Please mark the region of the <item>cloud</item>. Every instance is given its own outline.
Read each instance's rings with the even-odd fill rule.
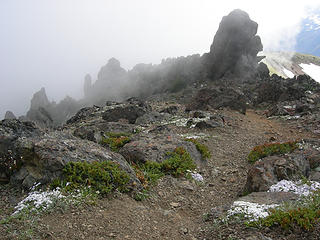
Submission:
[[[159,63],[163,58],[181,56],[197,53],[208,52],[221,18],[237,7],[248,12],[251,18],[259,23],[259,33],[266,49],[274,50],[287,49],[293,49],[295,37],[299,30],[299,23],[309,9],[320,5],[314,1],[278,1],[270,0],[266,2],[225,0],[220,2],[209,0],[106,0],[27,0],[1,0],[0,5],[0,72],[0,81],[1,85],[0,96],[0,117],[4,115],[5,110],[12,110],[18,115],[26,112],[21,109],[27,109],[32,94],[44,86],[50,99],[60,100],[67,94],[77,98],[82,96],[82,85],[85,74],[90,73],[94,81],[101,66],[106,64],[108,58],[115,57],[121,61],[122,66],[129,69],[139,62],[149,63]]]

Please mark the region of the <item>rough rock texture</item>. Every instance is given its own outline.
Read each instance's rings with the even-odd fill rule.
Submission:
[[[246,98],[243,93],[230,88],[220,87],[222,88],[218,88],[208,89],[210,88],[201,89],[197,94],[190,102],[186,107],[186,111],[195,110],[207,110],[211,108],[216,109],[225,108],[229,108],[240,112],[244,114],[246,113]]]
[[[252,167],[248,171],[247,181],[243,191],[247,192],[252,192],[267,191],[270,187],[272,185],[283,179],[288,180],[294,180],[301,179],[301,176],[309,177],[310,167],[309,162],[306,158],[302,151],[298,150],[293,151],[295,152],[282,156],[272,156],[266,157],[254,163]]]
[[[195,160],[196,164],[200,167],[206,163],[202,159],[200,154],[193,143],[184,141],[174,135],[166,134],[163,136],[156,134],[141,134],[135,137],[131,142],[127,144],[121,149],[119,153],[124,156],[126,160],[130,162],[143,163],[149,161],[161,162],[166,159],[166,153],[174,151],[175,148],[181,146],[185,148],[189,153],[191,157]]]
[[[32,121],[39,125],[39,126],[44,128],[49,127],[53,127],[54,123],[51,115],[44,107],[40,107],[37,109],[30,109],[27,113],[27,119],[30,121]]]
[[[260,37],[256,35],[258,26],[256,22],[252,21],[247,13],[238,9],[233,11],[227,16],[224,17],[220,23],[219,28],[215,36],[209,52],[205,57],[204,61],[207,66],[211,78],[218,79],[225,75],[228,72],[233,73],[240,76],[247,75],[249,71],[255,70],[258,66],[258,60],[257,53],[263,50],[263,48]]]
[[[20,122],[16,120],[3,120],[0,125],[0,176],[10,178],[10,182],[29,188],[36,182],[46,183],[50,182],[58,177],[62,174],[62,170],[66,163],[73,161],[85,161],[89,162],[98,161],[112,161],[116,163],[130,175],[132,181],[138,182],[134,172],[125,160],[120,154],[114,153],[107,150],[99,145],[89,141],[79,139],[66,132],[53,132],[45,134],[33,124],[29,122]]]
[[[32,98],[31,100],[31,104],[30,109],[34,109],[36,110],[40,107],[45,107],[49,105],[50,105],[50,103],[47,97],[46,93],[45,88],[41,88],[41,90],[35,93]]]
[[[148,112],[151,111],[151,107],[142,101],[139,100],[135,98],[129,98],[124,104],[124,105],[115,106],[115,107],[105,111],[102,115],[102,117],[105,121],[110,122],[116,122],[122,119],[123,119],[127,120],[130,124],[134,124],[135,123],[137,118],[142,116]]]

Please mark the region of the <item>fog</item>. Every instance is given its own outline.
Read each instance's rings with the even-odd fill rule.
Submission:
[[[299,24],[307,12],[320,5],[313,1],[278,1],[270,0],[264,4],[258,1],[227,1],[220,2],[209,0],[157,0],[25,0],[0,0],[0,118],[2,119],[6,110],[12,110],[16,116],[26,113],[32,94],[44,87],[50,100],[60,101],[67,95],[79,100],[83,95],[83,84],[85,75],[89,73],[96,80],[99,69],[112,57],[117,58],[125,69],[131,69],[136,63],[159,63],[164,58],[182,56],[198,53],[202,54],[208,52],[222,16],[226,15],[235,8],[240,8],[249,13],[250,17],[259,24],[258,33],[261,37],[265,50],[294,50],[295,37],[299,31]]]

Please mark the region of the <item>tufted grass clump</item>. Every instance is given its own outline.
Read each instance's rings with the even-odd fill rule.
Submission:
[[[168,152],[167,154],[168,158],[161,163],[161,169],[165,174],[169,174],[174,176],[175,177],[180,177],[185,175],[188,171],[195,170],[196,166],[193,160],[188,152],[182,147],[178,147],[172,152]]]
[[[272,227],[279,226],[285,230],[293,230],[299,228],[305,231],[312,231],[320,219],[320,192],[319,190],[295,203],[291,204],[286,204],[274,209],[270,209],[270,215],[257,221],[247,223],[247,225],[257,227]]]
[[[56,187],[55,185],[61,185],[65,190],[70,191],[84,187],[90,187],[93,191],[103,195],[110,193],[115,190],[119,190],[121,192],[129,192],[128,186],[130,179],[129,175],[119,167],[119,165],[115,163],[109,161],[99,162],[96,161],[91,163],[85,162],[71,162],[67,163],[63,170],[62,183],[58,180],[53,183],[52,187]]]
[[[185,176],[188,172],[196,169],[196,165],[188,152],[182,147],[178,147],[172,152],[166,153],[167,158],[163,162],[159,163],[158,162],[148,161],[142,164],[132,164],[136,172],[137,177],[146,189],[150,183],[152,184],[156,183],[159,179],[165,175],[171,175],[175,177],[180,177]]]
[[[207,159],[211,157],[211,154],[207,146],[203,144],[200,143],[200,142],[193,138],[186,138],[185,141],[188,141],[194,143],[197,149],[200,153],[203,159]]]
[[[132,135],[128,133],[116,133],[108,132],[110,133],[106,133],[107,137],[102,137],[100,144],[105,146],[109,146],[112,151],[117,152],[127,143],[129,143],[131,140],[130,136]]]
[[[288,153],[293,152],[296,148],[297,150],[298,146],[297,141],[290,141],[292,142],[278,143],[269,143],[262,145],[257,146],[253,148],[253,150],[249,153],[248,158],[247,158],[250,163],[254,163],[258,160],[265,157],[272,155],[276,155]]]

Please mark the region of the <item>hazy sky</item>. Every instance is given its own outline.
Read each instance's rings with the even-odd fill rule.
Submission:
[[[202,54],[208,51],[222,16],[226,15],[235,8],[239,8],[248,12],[251,18],[259,24],[258,34],[261,36],[265,49],[273,50],[290,49],[294,48],[294,39],[299,30],[299,23],[308,10],[320,5],[317,1],[290,1],[270,0],[266,2],[256,1],[243,1],[183,0],[0,0],[0,118],[2,119],[6,110],[11,110],[17,115],[24,114],[29,106],[32,95],[42,87],[46,88],[49,99],[59,101],[67,95],[78,99],[82,97],[82,88],[85,74],[90,73],[95,81],[99,68],[105,64],[109,58],[114,57],[118,59],[124,68],[129,69],[138,63],[158,63],[164,58],[190,55],[196,53]]]

